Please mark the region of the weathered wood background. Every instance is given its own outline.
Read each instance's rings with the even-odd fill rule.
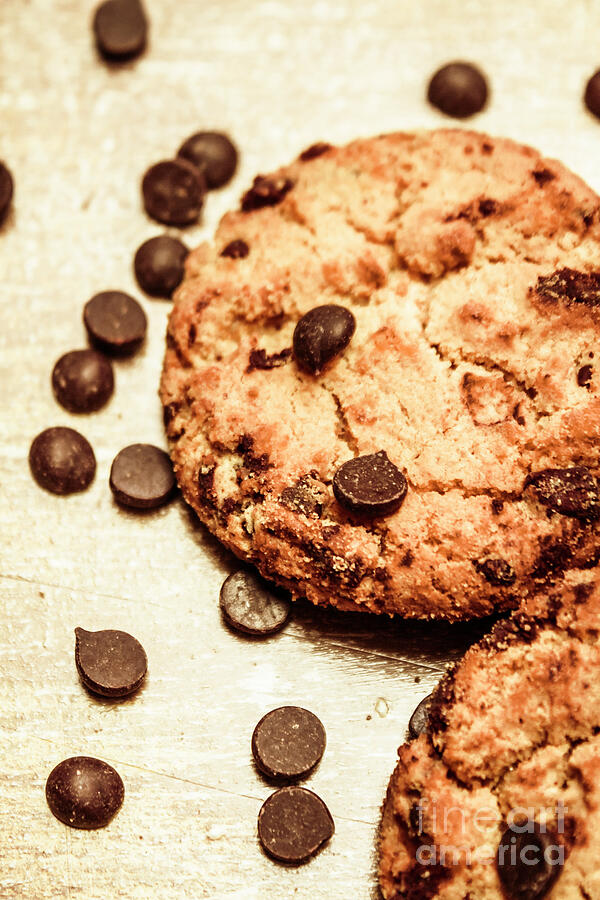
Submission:
[[[299,606],[288,630],[268,642],[245,641],[223,628],[217,606],[219,586],[235,563],[178,502],[152,515],[132,515],[114,506],[107,482],[111,459],[122,446],[135,441],[163,442],[157,387],[168,303],[142,299],[151,324],[144,352],[116,366],[117,392],[107,409],[79,419],[56,406],[49,387],[52,365],[63,352],[85,345],[81,306],[96,291],[115,286],[139,295],[131,271],[132,255],[142,239],[162,231],[141,212],[138,181],[148,164],[172,154],[186,135],[202,127],[230,130],[243,154],[234,184],[208,198],[202,224],[185,234],[191,245],[210,235],[220,215],[236,201],[255,173],[288,161],[314,140],[344,141],[359,135],[449,124],[423,102],[426,79],[439,64],[459,56],[479,62],[489,75],[493,91],[488,110],[473,120],[473,127],[526,141],[563,160],[600,189],[600,125],[582,109],[581,96],[586,79],[600,64],[600,4],[585,0],[461,0],[262,0],[146,0],[152,26],[149,50],[137,63],[111,69],[97,59],[90,34],[91,0],[0,0],[0,152],[17,179],[14,210],[0,232],[1,540],[0,557],[0,898],[285,898],[343,900],[376,897],[372,858],[379,807],[412,708],[437,682],[446,661],[462,653],[474,629],[415,626],[324,614]],[[308,783],[329,804],[338,828],[330,845],[311,863],[297,869],[281,868],[263,856],[256,840],[256,815],[271,788],[254,772],[249,736],[262,713],[285,702],[306,705],[320,716],[329,734],[326,756]],[[53,819],[43,798],[46,775],[61,758],[76,754],[96,755],[114,764],[126,782],[126,803],[109,828],[95,833],[72,831]],[[147,684],[138,696],[122,704],[92,700],[79,685],[73,659],[74,626],[123,628],[142,640],[151,664]],[[26,457],[37,432],[56,423],[79,427],[95,447],[99,467],[94,485],[83,495],[61,499],[42,492],[30,478]]]

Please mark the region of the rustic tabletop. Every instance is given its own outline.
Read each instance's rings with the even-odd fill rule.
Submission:
[[[146,0],[152,30],[147,53],[134,63],[112,68],[99,60],[91,36],[92,0],[0,0],[0,154],[16,176],[15,207],[0,231],[1,541],[0,676],[0,898],[162,898],[375,898],[374,849],[380,803],[413,707],[436,684],[447,661],[461,655],[478,628],[413,625],[316,611],[299,603],[289,628],[268,642],[245,640],[224,628],[218,610],[219,585],[236,564],[179,501],[151,515],[130,514],[116,506],[107,485],[110,462],[121,447],[138,440],[164,444],[157,387],[169,303],[140,298],[149,317],[149,337],[140,355],[116,365],[117,392],[106,409],[86,417],[68,415],[52,398],[49,373],[61,353],[85,345],[81,306],[93,293],[116,287],[140,296],[132,275],[132,255],[142,240],[163,230],[142,212],[138,183],[148,164],[172,154],[187,135],[203,127],[229,131],[242,153],[234,183],[208,197],[202,223],[184,234],[190,245],[210,236],[221,214],[236,202],[254,174],[286,162],[316,140],[342,142],[360,135],[449,124],[423,101],[426,79],[442,62],[461,57],[478,63],[489,76],[493,93],[487,110],[472,120],[473,127],[530,143],[561,159],[599,189],[600,125],[582,107],[584,81],[599,65],[600,5],[587,0],[419,0],[204,0]],[[257,812],[272,788],[259,777],[251,762],[250,739],[255,723],[269,708],[288,703],[308,706],[327,727],[328,750],[307,784],[328,803],[337,829],[330,844],[311,863],[291,870],[263,856],[256,837]],[[62,758],[79,754],[97,756],[115,765],[125,782],[126,802],[109,827],[96,832],[72,831],[53,818],[44,801],[45,777]],[[143,642],[149,657],[149,675],[142,692],[126,702],[95,701],[80,687],[73,659],[75,626],[129,630]],[[30,478],[26,457],[32,437],[52,424],[81,429],[95,448],[99,470],[89,491],[63,499],[44,492]]]

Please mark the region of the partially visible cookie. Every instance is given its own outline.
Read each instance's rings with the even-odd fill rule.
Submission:
[[[427,133],[386,135],[337,148],[319,143],[273,175],[257,177],[242,199],[241,210],[224,215],[213,242],[191,252],[169,321],[161,394],[173,461],[184,496],[211,530],[239,556],[255,564],[264,575],[316,603],[424,618],[464,619],[515,606],[544,583],[560,583],[570,570],[595,567],[600,556],[600,380],[598,369],[600,314],[600,199],[557,161],[544,159],[531,148],[468,131],[444,130]]]
[[[388,788],[380,832],[380,881],[384,900],[434,900],[542,900],[593,900],[600,897],[600,669],[600,586],[588,581],[529,602],[525,610],[500,623],[444,677],[432,699],[428,732],[399,748],[399,761]]]

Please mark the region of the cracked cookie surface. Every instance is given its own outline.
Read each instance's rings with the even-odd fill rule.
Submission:
[[[399,748],[399,760],[388,787],[380,829],[379,874],[384,900],[434,900],[511,900],[563,900],[600,898],[600,734],[600,686],[597,675],[600,664],[600,588],[590,580],[561,587],[561,591],[529,599],[523,609],[501,622],[445,676],[431,700],[428,732]],[[542,830],[553,849],[554,868],[515,866],[517,859],[497,856],[510,825],[516,825],[520,840],[536,843],[532,836]],[[525,852],[535,860],[534,847]],[[516,892],[506,888],[518,883]]]
[[[169,321],[161,394],[174,468],[185,497],[206,525],[236,554],[256,564],[263,574],[314,602],[422,618],[462,619],[516,606],[544,582],[560,582],[570,570],[595,567],[600,552],[600,406],[598,364],[600,316],[600,202],[595,193],[560,164],[516,143],[467,131],[447,130],[361,139],[339,149],[320,143],[271,176],[260,176],[244,196],[241,210],[225,214],[212,241],[191,252]],[[407,479],[408,490],[401,508],[389,516],[366,519],[341,508],[331,488],[334,474],[349,458],[384,451]],[[300,317],[323,303],[344,306],[355,316],[356,330],[348,346],[317,375],[301,370],[292,354],[293,332]]]

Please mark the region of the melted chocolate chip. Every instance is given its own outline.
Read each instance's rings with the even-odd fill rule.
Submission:
[[[292,348],[285,348],[277,353],[269,354],[263,349],[255,349],[250,352],[249,357],[248,372],[253,369],[268,370],[285,365],[291,359],[292,353]]]
[[[113,392],[114,386],[114,379],[112,365],[106,357],[92,349],[72,351],[63,355],[55,364],[52,374],[52,387],[57,401],[66,409],[74,413],[86,413],[97,411],[107,403]]]
[[[283,490],[280,496],[280,502],[285,506],[310,518],[319,518],[322,513],[322,497],[318,484],[311,475],[306,475],[301,478],[293,485],[288,487]]]
[[[293,186],[293,182],[288,178],[280,177],[272,178],[259,175],[254,178],[252,187],[242,196],[241,207],[242,211],[247,212],[259,209],[268,206],[273,206],[280,203]]]
[[[323,801],[314,793],[302,787],[288,786],[277,791],[266,800],[258,815],[258,833],[261,844],[266,853],[278,860],[290,864],[298,864],[312,857],[334,834],[334,823],[330,813]]]
[[[351,311],[342,306],[331,304],[326,304],[312,309],[299,320],[295,328],[293,338],[293,350],[296,361],[303,370],[312,374],[319,374],[325,365],[343,351],[348,345],[355,331],[356,321]]]
[[[121,291],[106,291],[97,294],[88,301],[84,308],[83,319],[90,339],[101,350],[117,355],[129,355],[138,349],[146,335],[147,321],[144,311],[138,302],[131,296]]]
[[[309,161],[319,157],[324,154],[332,148],[331,144],[323,142],[319,142],[312,145],[306,149],[300,154],[299,159],[302,161]]]
[[[536,830],[521,832],[521,825],[518,832],[509,827],[504,833],[499,844],[496,857],[497,872],[507,896],[511,900],[541,900],[547,893],[561,872],[564,859],[564,850],[550,834],[542,832],[536,826]]]
[[[537,184],[542,187],[556,178],[556,175],[550,170],[546,168],[533,170],[532,175]]]
[[[297,706],[286,706],[273,710],[265,715],[256,726],[252,738],[252,752],[258,768],[270,778],[300,778],[313,770],[321,759],[325,750],[326,738],[324,727],[318,718],[312,712]]]
[[[81,628],[76,628],[75,661],[80,678],[87,689],[93,693],[106,697],[118,698],[127,696],[138,690],[146,676],[147,668],[147,657],[142,645],[133,637],[126,632],[115,630],[105,630],[89,632]]]
[[[600,305],[600,272],[594,272],[586,273],[565,267],[547,276],[540,276],[537,281],[535,289],[537,294],[543,299],[550,301],[564,300],[568,306],[571,302],[593,307]]]
[[[0,224],[2,223],[7,214],[12,201],[14,186],[12,175],[6,165],[0,161]]]
[[[343,464],[336,472],[333,479],[333,490],[336,498],[341,505],[354,512],[371,516],[386,516],[398,510],[404,501],[407,491],[407,481],[403,474],[389,459],[384,450],[377,453],[356,457]]]
[[[48,777],[46,784],[46,797],[49,808],[55,817],[65,824],[75,828],[86,829],[94,829],[106,826],[121,807],[124,797],[124,785],[118,773],[108,764],[98,759],[83,756],[66,759],[54,768]]]
[[[238,159],[237,149],[226,134],[219,132],[206,131],[196,133],[187,139],[180,148],[177,155],[187,160],[200,170],[204,176],[208,189],[220,188],[230,181],[236,170]]]
[[[282,629],[288,620],[291,610],[290,599],[282,592],[269,585],[254,572],[241,570],[230,575],[223,583],[220,593],[220,607],[224,618],[231,627],[244,633],[257,636],[265,636],[270,635]]]
[[[539,502],[556,512],[566,516],[582,519],[595,519],[600,517],[600,495],[598,481],[589,469],[583,466],[563,469],[549,469],[530,475],[525,482],[525,488],[531,486],[535,489]]]
[[[183,279],[185,267],[185,260],[189,253],[188,248],[179,240],[169,235],[160,235],[145,241],[137,250],[134,259],[134,269],[136,278],[141,288],[151,296],[170,298],[173,292]]]
[[[577,382],[579,386],[589,388],[591,383],[593,368],[591,365],[584,365],[578,370],[577,377]]]
[[[124,506],[139,509],[151,509],[161,506],[174,496],[176,483],[170,458],[165,451],[153,445],[138,443],[128,446],[119,452],[112,463],[110,474],[110,487],[117,502]]]
[[[226,245],[221,252],[219,256],[234,259],[239,259],[247,257],[249,253],[249,246],[243,239],[235,239]]]
[[[421,735],[428,732],[429,728],[429,713],[433,694],[430,694],[420,701],[411,716],[408,727],[410,737],[415,739]]]
[[[121,61],[130,59],[140,54],[144,49],[146,44],[148,25],[143,6],[139,0],[106,0],[96,8],[93,23],[93,28],[98,48],[102,55],[110,60]]]
[[[142,193],[145,210],[150,217],[166,225],[183,226],[197,222],[203,205],[206,186],[202,173],[193,165],[184,159],[179,158],[174,160],[167,160],[156,163],[145,174],[142,181]]]
[[[457,118],[466,118],[482,110],[487,100],[488,92],[486,79],[479,69],[470,63],[462,62],[453,62],[442,67],[433,76],[428,87],[427,98],[430,103],[445,114]]]
[[[584,97],[584,101],[587,108],[595,117],[600,118],[600,70],[597,70],[588,81],[585,90]]]
[[[508,586],[513,584],[516,579],[516,572],[509,563],[502,559],[488,559],[481,562],[476,560],[474,563],[475,567],[480,574],[491,584],[495,586]]]
[[[80,433],[71,428],[59,426],[47,429],[38,435],[32,443],[29,454],[29,462],[32,474],[38,484],[50,492],[61,495],[83,491],[90,485],[95,475],[96,461],[91,445]]]

